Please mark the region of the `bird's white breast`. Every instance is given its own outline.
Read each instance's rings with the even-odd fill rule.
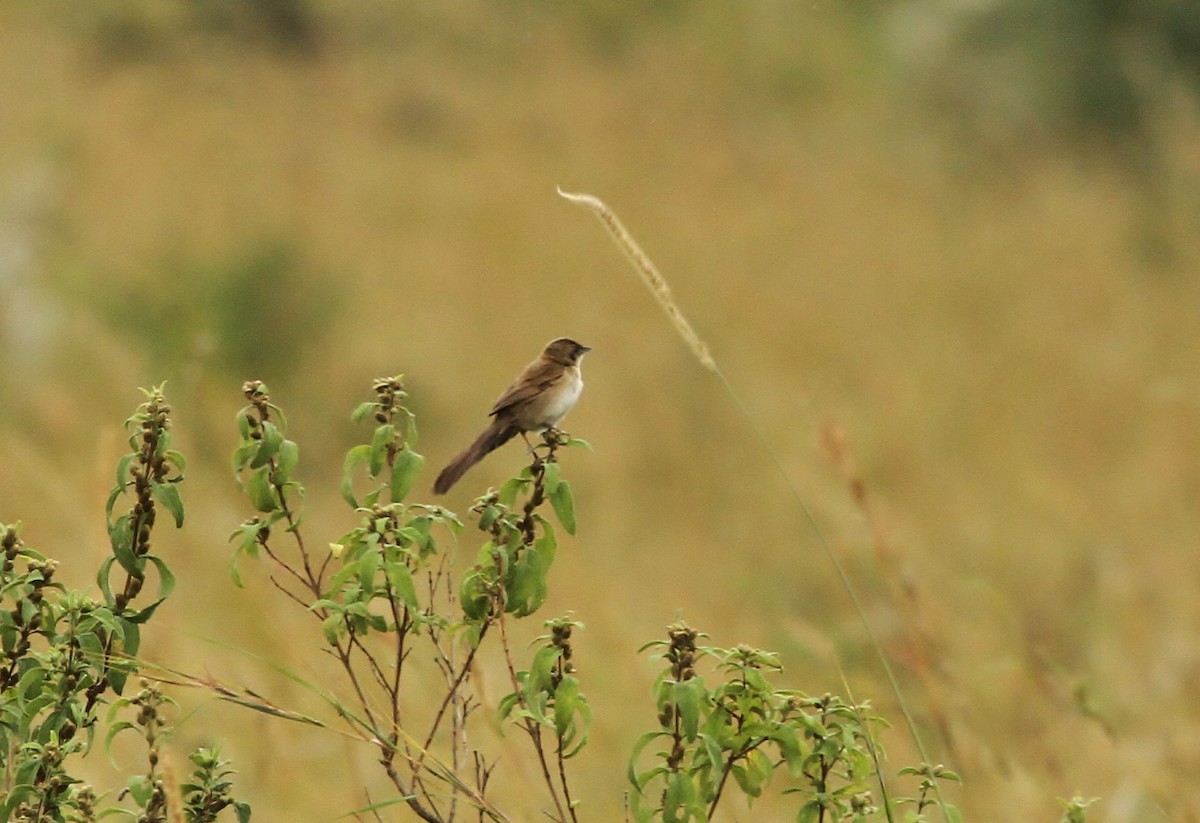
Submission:
[[[582,391],[583,383],[579,369],[575,367],[564,374],[563,385],[556,387],[558,390],[549,394],[548,401],[544,409],[543,415],[544,425],[553,426],[575,405]]]

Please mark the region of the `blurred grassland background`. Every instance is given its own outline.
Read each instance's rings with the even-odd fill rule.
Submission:
[[[8,0],[0,19],[0,521],[25,520],[27,542],[64,562],[65,577],[83,586],[107,550],[102,508],[139,386],[167,380],[179,444],[189,459],[187,529],[155,538],[181,581],[142,650],[152,661],[256,689],[288,707],[330,717],[318,701],[254,656],[334,686],[315,621],[278,596],[251,563],[244,591],[228,580],[226,535],[249,513],[227,470],[243,379],[266,380],[300,441],[311,544],[333,540],[353,523],[336,496],[342,452],[363,435],[347,419],[375,376],[405,372],[432,470],[474,437],[492,400],[547,339],[566,333],[589,344],[586,393],[566,427],[596,447],[566,455],[581,527],[558,556],[546,617],[569,610],[587,624],[576,653],[596,721],[574,775],[587,820],[619,819],[628,747],[656,721],[648,694],[654,667],[634,651],[680,613],[721,645],[745,642],[782,653],[786,683],[814,694],[849,686],[898,725],[900,716],[852,608],[813,533],[732,404],[681,343],[592,217],[555,196],[555,186],[602,196],[640,239],[761,426],[857,584],[935,757],[965,775],[949,796],[973,821],[1057,819],[1056,796],[1103,795],[1089,821],[1200,821],[1200,382],[1200,20],[1188,0],[1062,3],[864,2],[459,3]],[[262,820],[327,820],[383,796],[369,752],[326,732],[233,710],[204,695],[179,695],[189,712],[178,746],[219,742],[240,768],[239,790]],[[523,819],[537,819],[537,800],[522,789],[533,768],[512,736],[498,741],[497,801]],[[481,464],[446,501],[457,510],[521,464],[511,446]],[[856,503],[833,441],[848,449],[869,493],[870,518]],[[917,759],[900,727],[885,735],[892,770]],[[784,804],[726,808],[725,820],[782,819]],[[472,528],[461,537],[460,563],[475,555]],[[504,680],[482,676],[494,701]]]

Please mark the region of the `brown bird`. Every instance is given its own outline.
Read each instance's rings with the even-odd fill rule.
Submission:
[[[473,466],[489,453],[519,434],[529,443],[526,432],[554,427],[576,403],[583,386],[579,363],[583,355],[592,349],[568,338],[559,338],[548,343],[539,357],[529,364],[495,403],[489,413],[493,419],[489,426],[437,476],[434,487],[435,494],[444,494]]]

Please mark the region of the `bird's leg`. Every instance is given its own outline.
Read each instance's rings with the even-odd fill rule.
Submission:
[[[537,447],[532,444],[524,431],[520,433],[526,445],[533,462],[530,468],[540,484],[540,472],[545,461],[544,457],[538,453]]]

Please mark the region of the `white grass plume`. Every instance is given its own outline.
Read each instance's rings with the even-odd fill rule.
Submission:
[[[716,374],[719,370],[706,345],[692,327],[675,302],[668,283],[614,213],[605,203],[593,195],[580,193],[569,193],[558,187],[558,194],[568,200],[588,208],[596,215],[639,274],[678,332],[703,366]]]
[[[883,646],[868,617],[864,605],[850,576],[833,551],[829,542],[804,497],[786,469],[766,434],[754,418],[703,342],[692,328],[675,302],[665,279],[610,208],[598,198],[590,194],[565,192],[559,186],[558,194],[567,200],[586,207],[595,214],[640,275],[679,333],[692,350],[703,367],[716,375],[774,465],[811,527],[823,552],[836,571],[880,662],[919,756],[924,763],[931,763],[915,722]],[[934,795],[937,803],[949,820],[949,811],[942,798],[940,785],[934,781]],[[882,772],[877,772],[879,779],[883,780]]]

